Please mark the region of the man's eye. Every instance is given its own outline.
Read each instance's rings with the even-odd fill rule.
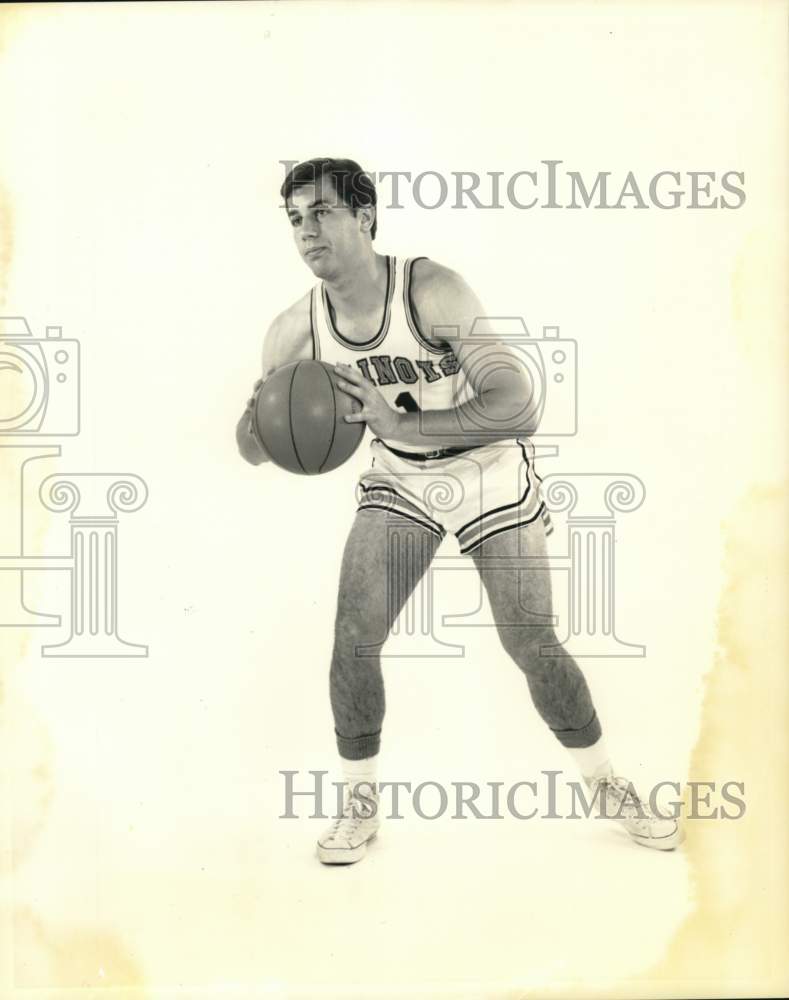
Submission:
[[[315,215],[318,216],[328,214],[328,209],[322,208],[316,210]]]
[[[291,216],[290,219],[291,224],[293,227],[297,226],[300,222],[301,220],[297,217]]]

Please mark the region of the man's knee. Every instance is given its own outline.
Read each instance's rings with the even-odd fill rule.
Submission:
[[[337,613],[334,630],[334,659],[355,659],[373,653],[386,640],[388,632],[385,621],[373,614],[365,614],[362,608],[344,610],[341,605]]]
[[[559,642],[552,625],[519,623],[514,625],[497,625],[499,637],[505,649],[518,663],[526,673],[538,673],[549,666],[551,654],[545,655],[547,648],[559,648]]]

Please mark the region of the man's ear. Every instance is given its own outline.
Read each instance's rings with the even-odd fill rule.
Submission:
[[[366,206],[361,206],[357,208],[357,214],[359,219],[362,232],[369,233],[371,232],[375,219],[375,214],[376,210],[374,206],[370,205]]]

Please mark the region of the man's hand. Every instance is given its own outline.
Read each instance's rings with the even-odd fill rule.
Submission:
[[[253,394],[247,402],[245,412],[251,415],[254,411],[256,404],[259,392],[264,382],[264,378],[259,378],[255,383],[253,387]]]
[[[334,369],[337,376],[337,384],[340,389],[358,400],[362,407],[360,412],[346,415],[344,419],[347,423],[365,422],[377,436],[385,438],[396,438],[401,416],[390,407],[376,386],[372,385],[362,374],[348,365],[335,365]]]
[[[262,378],[255,383],[252,396],[248,401],[244,412],[238,423],[236,430],[236,439],[240,454],[250,464],[257,465],[270,460],[270,456],[265,449],[257,434],[253,417],[258,394],[264,382]]]

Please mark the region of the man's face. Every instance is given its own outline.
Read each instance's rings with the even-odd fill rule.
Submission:
[[[316,182],[299,187],[293,191],[287,202],[287,211],[298,251],[314,274],[323,279],[342,273],[343,269],[357,257],[363,249],[365,238],[361,230],[362,212],[357,215],[339,199],[332,181],[326,178],[320,178]]]

